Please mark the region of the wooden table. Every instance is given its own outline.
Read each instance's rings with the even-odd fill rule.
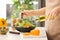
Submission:
[[[36,29],[40,29],[41,33],[41,35],[36,37],[35,36],[31,36],[25,37],[22,35],[22,32],[20,35],[14,34],[12,34],[8,32],[7,35],[0,35],[0,40],[47,40],[46,31],[45,33],[45,28],[41,27],[36,27]]]

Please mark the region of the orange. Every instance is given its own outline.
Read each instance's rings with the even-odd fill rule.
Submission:
[[[30,32],[27,32],[23,33],[23,36],[29,36],[30,34]]]
[[[37,30],[31,30],[30,34],[34,36],[39,36],[40,34],[40,30],[36,29]]]
[[[6,27],[7,25],[6,19],[2,18],[0,18],[0,27]]]

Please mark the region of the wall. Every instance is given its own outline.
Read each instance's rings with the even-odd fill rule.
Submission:
[[[0,18],[6,18],[6,5],[8,2],[8,4],[12,3],[11,0],[0,0]]]

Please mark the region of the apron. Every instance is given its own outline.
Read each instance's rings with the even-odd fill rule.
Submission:
[[[60,6],[60,0],[46,0],[46,18],[47,19],[45,23],[46,31],[47,32],[48,40],[60,40],[60,12],[58,12],[58,10],[55,10],[58,7]],[[59,9],[60,10],[60,9]],[[58,13],[57,13],[58,12]]]

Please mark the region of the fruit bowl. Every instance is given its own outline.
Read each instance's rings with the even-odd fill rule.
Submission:
[[[8,30],[8,28],[3,27],[3,30],[0,26],[0,35],[4,35],[7,34]]]
[[[17,31],[24,32],[29,32],[34,29],[36,28],[34,27],[25,28],[21,27],[15,27]]]

